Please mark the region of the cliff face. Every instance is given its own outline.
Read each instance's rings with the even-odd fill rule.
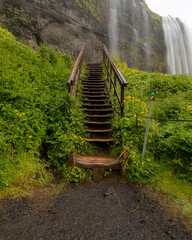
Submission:
[[[110,30],[109,16],[110,0],[58,0],[1,0],[0,7],[0,23],[10,31],[23,42],[32,45],[32,47],[36,47],[41,44],[45,44],[50,46],[57,50],[76,56],[84,43],[86,44],[86,60],[91,61],[100,61],[102,54],[102,43],[105,43],[109,48],[109,28]],[[143,9],[143,0],[119,0],[118,9],[118,24],[119,46],[119,55],[120,59],[126,61],[130,67],[137,67],[143,70],[155,70],[164,71],[165,55],[165,50],[161,20],[159,16],[151,12],[147,6]],[[145,18],[145,8],[148,18]]]

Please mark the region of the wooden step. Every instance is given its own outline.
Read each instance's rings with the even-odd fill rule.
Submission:
[[[113,123],[111,122],[103,122],[89,121],[83,121],[81,122],[87,125],[110,125]]]
[[[81,92],[84,94],[106,94],[108,93],[104,91],[100,92],[94,92],[86,91]]]
[[[100,80],[92,80],[86,79],[86,81],[84,81],[84,80],[80,82],[83,84],[101,84],[99,83],[104,84],[105,84],[105,82]]]
[[[87,99],[81,99],[82,102],[88,102],[92,103],[105,102],[110,102],[110,99],[109,98],[105,99],[107,98],[103,99],[99,99],[95,100]]]
[[[108,115],[84,115],[84,117],[95,118],[111,118],[114,116],[110,114],[106,114]]]
[[[104,91],[107,92],[105,90],[107,89],[105,88],[96,88],[98,89],[94,88],[95,89],[89,88],[84,88],[83,91],[95,92],[99,92]]]
[[[97,88],[95,89],[99,88],[103,88],[102,89],[106,87],[106,85],[105,84],[93,85],[88,84],[84,84],[84,88],[91,88],[92,89]]]
[[[82,95],[82,97],[89,98],[101,98],[106,99],[106,95]]]
[[[113,109],[84,109],[84,111],[89,112],[113,112]]]
[[[114,169],[121,169],[121,165],[119,160],[115,158],[104,157],[96,156],[74,156],[74,161],[78,167],[89,168],[97,168]]]
[[[105,82],[99,82],[99,83],[95,81],[93,84],[91,81],[88,81],[87,84],[84,85],[90,85],[90,86],[94,85],[98,85],[96,86],[100,85],[103,86],[101,85],[106,85]]]
[[[86,132],[93,133],[106,133],[113,132],[113,129],[104,129],[94,130],[90,129],[92,130],[86,129],[85,130]]]
[[[112,107],[112,104],[82,104],[83,107]]]
[[[94,139],[92,138],[93,139],[84,138],[84,141],[89,142],[113,142],[120,141],[118,142],[123,141],[121,139],[111,138],[105,138],[107,139],[101,138]]]

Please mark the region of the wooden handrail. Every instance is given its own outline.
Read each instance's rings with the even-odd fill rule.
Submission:
[[[71,93],[72,96],[75,97],[76,93],[77,84],[80,76],[82,63],[83,63],[83,58],[85,45],[84,44],[75,62],[72,70],[68,80],[67,83],[68,89],[68,93]],[[74,85],[72,92],[71,90],[71,86],[73,86]]]
[[[121,110],[121,116],[123,116],[124,112],[124,94],[125,88],[127,85],[128,84],[124,77],[114,62],[107,49],[105,45],[103,45],[103,60],[105,67],[107,71],[107,81],[111,82],[110,83],[110,88],[109,86],[110,91],[113,85],[114,93],[114,97],[117,97]],[[117,90],[117,86],[116,84],[118,79],[118,83],[119,82],[121,91],[121,95],[120,97]]]

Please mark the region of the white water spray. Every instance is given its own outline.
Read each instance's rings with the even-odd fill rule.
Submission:
[[[109,21],[110,25],[109,32],[109,42],[111,54],[114,56],[118,56],[118,21],[117,12],[118,4],[118,0],[110,0],[110,6]]]
[[[170,16],[167,16],[162,18],[164,34],[165,36],[165,41],[167,49],[167,56],[168,72],[171,74],[184,74],[186,73],[192,75],[192,33],[185,23],[183,23],[180,19],[176,19]]]

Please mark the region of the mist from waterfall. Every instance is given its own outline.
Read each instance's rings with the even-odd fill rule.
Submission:
[[[113,56],[117,57],[118,55],[118,40],[119,42],[118,35],[118,18],[117,14],[118,8],[118,0],[110,0],[110,4],[109,21],[110,26],[109,29],[109,39],[110,51]]]
[[[192,33],[185,23],[183,23],[180,19],[169,16],[162,18],[163,27],[165,39],[165,43],[167,48],[167,56],[168,72],[171,74],[184,74],[186,73],[192,75]]]

